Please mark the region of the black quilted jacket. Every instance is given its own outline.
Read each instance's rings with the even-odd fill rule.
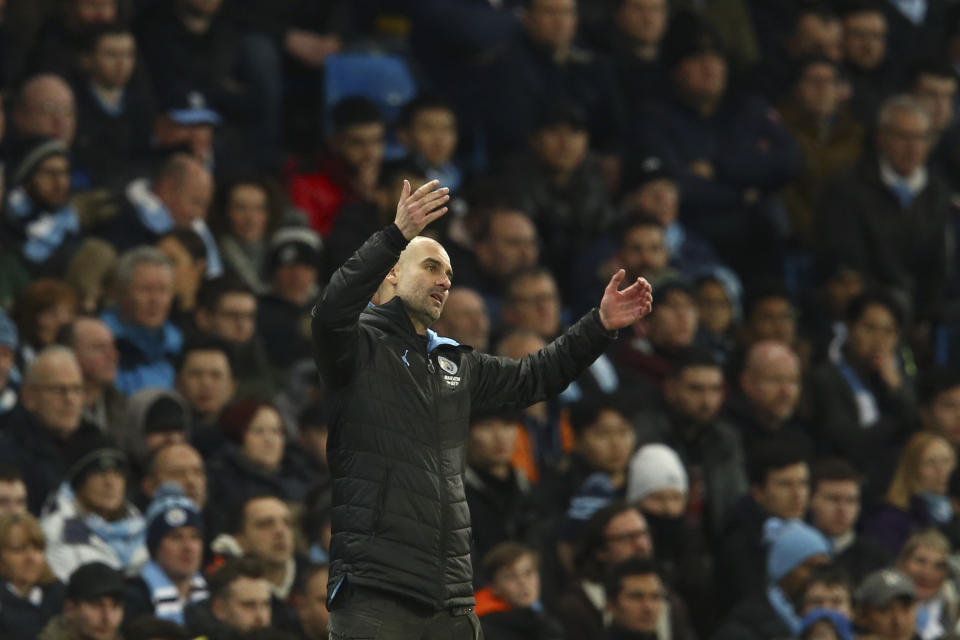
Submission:
[[[333,276],[314,310],[313,331],[320,372],[328,386],[331,408],[327,457],[333,484],[330,590],[332,599],[341,580],[394,593],[437,609],[473,605],[470,515],[464,493],[465,446],[471,413],[506,407],[521,408],[559,393],[603,351],[612,335],[604,330],[594,310],[541,352],[519,361],[483,354],[432,333],[417,335],[400,299],[375,307],[367,304],[407,243],[394,224],[372,236]]]

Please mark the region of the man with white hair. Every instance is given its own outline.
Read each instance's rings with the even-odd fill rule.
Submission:
[[[145,387],[173,388],[175,371],[170,359],[180,354],[183,341],[182,332],[169,320],[174,294],[174,275],[172,263],[163,253],[153,247],[141,246],[130,250],[121,256],[116,267],[117,306],[102,312],[101,317],[114,335],[121,357],[115,383],[118,390],[128,396]]]
[[[853,175],[837,182],[826,190],[817,213],[816,228],[819,232],[820,255],[825,259],[845,264],[870,274],[921,316],[933,309],[940,300],[948,272],[948,244],[953,236],[950,224],[951,209],[949,188],[927,167],[932,143],[932,124],[928,111],[915,98],[903,95],[890,98],[882,104],[877,118],[876,155],[868,156]]]
[[[27,368],[20,403],[9,415],[0,438],[0,462],[8,463],[22,470],[28,491],[30,511],[37,515],[47,496],[59,486],[66,475],[66,453],[82,446],[99,435],[98,428],[82,421],[85,386],[80,366],[72,350],[62,346],[51,346],[43,350]]]

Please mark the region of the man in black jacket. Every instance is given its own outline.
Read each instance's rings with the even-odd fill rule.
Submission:
[[[328,454],[333,490],[330,584],[331,632],[339,637],[454,638],[477,637],[479,621],[473,611],[470,521],[462,480],[470,414],[501,408],[520,408],[560,392],[603,352],[616,330],[629,325],[649,311],[653,293],[643,279],[618,292],[626,273],[619,271],[607,287],[600,305],[545,349],[520,361],[480,354],[428,330],[441,313],[454,274],[445,249],[433,240],[416,237],[428,224],[445,213],[448,190],[431,181],[414,192],[405,181],[394,224],[374,235],[336,272],[314,310],[313,331],[320,372],[331,391]],[[367,308],[375,294],[381,306]]]

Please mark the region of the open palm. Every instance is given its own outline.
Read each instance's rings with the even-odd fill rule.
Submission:
[[[652,307],[652,287],[646,279],[640,278],[623,290],[618,289],[625,278],[626,272],[621,268],[612,277],[605,289],[600,305],[600,320],[606,330],[616,330],[631,325],[649,313]]]

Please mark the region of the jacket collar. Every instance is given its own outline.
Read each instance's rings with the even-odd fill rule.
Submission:
[[[425,338],[427,342],[427,351],[431,352],[441,346],[459,346],[458,342],[450,338],[440,336],[431,329],[427,329],[426,336],[420,336],[416,331],[402,301],[399,297],[395,297],[382,305],[369,305],[362,315],[366,317],[373,325],[390,333],[407,338]]]

